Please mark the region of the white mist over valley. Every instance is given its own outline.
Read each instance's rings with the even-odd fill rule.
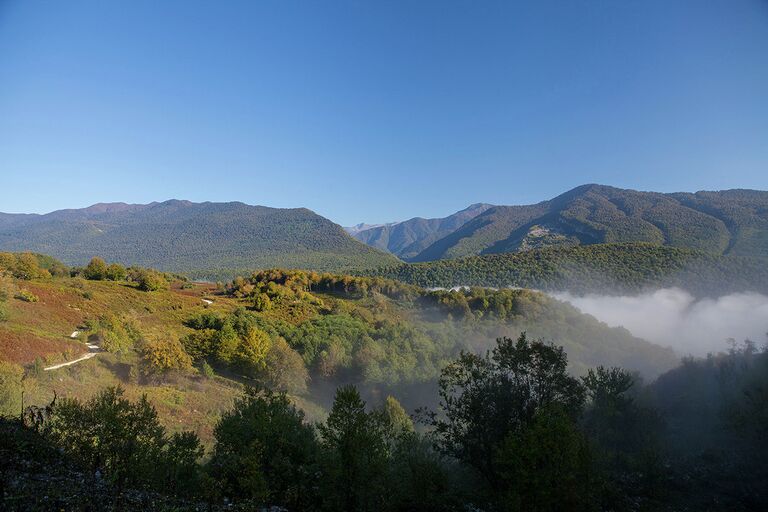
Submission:
[[[703,355],[728,349],[726,340],[732,338],[739,342],[749,338],[761,346],[765,341],[768,330],[768,296],[752,292],[735,293],[713,298],[696,298],[687,291],[677,288],[664,288],[653,292],[632,296],[622,296],[591,294],[580,296],[565,292],[551,294],[556,298],[569,302],[586,314],[590,314],[611,326],[622,326],[641,338],[672,348],[683,355]]]

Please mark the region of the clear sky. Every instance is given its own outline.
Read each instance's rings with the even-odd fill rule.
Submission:
[[[197,201],[238,201],[281,207],[305,206],[344,225],[446,215],[475,202],[518,204],[544,200],[579,184],[593,182],[645,190],[669,191],[734,188],[768,189],[768,0],[684,0],[380,1],[79,1],[0,0],[0,212],[40,212],[112,201],[145,202],[175,198]]]

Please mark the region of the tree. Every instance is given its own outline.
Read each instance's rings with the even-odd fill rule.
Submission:
[[[258,505],[280,505],[295,511],[316,508],[319,497],[316,492],[318,472],[318,447],[313,427],[305,423],[303,413],[291,405],[285,394],[275,393],[266,389],[248,387],[241,398],[236,401],[233,409],[225,413],[214,429],[215,443],[213,455],[208,467],[211,474],[221,482],[223,493],[227,496],[247,499]]]
[[[265,332],[256,328],[250,328],[242,338],[235,358],[236,362],[241,369],[254,376],[264,369],[267,356],[272,344],[269,335]]]
[[[107,279],[107,273],[108,271],[106,262],[101,258],[97,257],[93,257],[83,271],[83,275],[86,279],[91,280],[102,280]]]
[[[217,341],[217,331],[210,329],[200,329],[185,336],[180,340],[184,349],[194,362],[206,360],[214,354]]]
[[[463,461],[476,469],[493,489],[503,488],[509,482],[500,475],[497,453],[510,436],[521,436],[533,423],[540,411],[556,407],[567,417],[575,420],[580,412],[585,398],[583,386],[566,372],[567,358],[562,348],[547,344],[542,341],[529,341],[523,332],[517,340],[500,338],[492,352],[483,356],[465,353],[443,370],[439,382],[440,406],[444,414],[426,413],[426,422],[433,427],[437,445],[442,452]]]
[[[132,272],[132,280],[136,282],[139,289],[143,291],[155,291],[168,288],[168,283],[162,274],[154,270],[146,269],[139,269]]]
[[[586,439],[577,428],[575,421],[560,406],[550,405],[538,409],[530,423],[520,430],[510,432],[496,451],[495,460],[501,485],[499,486],[501,509],[511,511],[547,512],[593,510],[595,505],[590,468],[590,455]]]
[[[235,361],[240,343],[240,339],[231,322],[226,320],[223,324],[216,337],[216,356],[222,363],[230,364]]]
[[[294,394],[306,392],[309,375],[302,356],[290,347],[283,337],[278,337],[267,352],[263,373],[263,380],[268,387],[276,390]]]
[[[120,264],[116,263],[111,263],[107,268],[105,274],[106,279],[113,281],[121,281],[125,280],[127,276],[127,272],[124,266]]]
[[[389,425],[392,432],[397,436],[414,432],[414,425],[412,420],[400,403],[396,398],[391,395],[387,397],[383,406],[383,413],[386,421]]]
[[[197,436],[190,431],[168,439],[158,419],[156,410],[150,405],[145,394],[135,403],[123,397],[124,391],[120,386],[107,388],[85,403],[69,398],[62,399],[54,406],[51,416],[44,428],[46,435],[65,451],[93,469],[101,470],[114,483],[118,498],[127,484],[139,487],[164,488],[171,474],[184,474],[189,478],[189,472],[202,452]]]
[[[192,361],[189,355],[185,351],[178,339],[174,337],[170,337],[162,339],[158,338],[144,342],[141,351],[142,359],[148,374],[162,374],[173,370],[184,371],[191,369],[192,365]]]
[[[385,474],[388,454],[388,427],[382,413],[375,411],[369,413],[365,411],[365,403],[354,386],[344,386],[337,389],[335,398],[331,411],[325,424],[318,426],[324,449],[328,489],[326,494],[334,510],[357,511],[381,510],[386,500],[383,478]]]

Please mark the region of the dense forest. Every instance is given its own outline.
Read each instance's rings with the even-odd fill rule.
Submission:
[[[567,247],[553,247],[512,253],[471,257],[412,264],[402,264],[364,273],[403,281],[420,286],[449,288],[458,286],[519,287],[553,291],[566,290],[576,293],[630,293],[663,287],[678,286],[699,295],[716,295],[747,290],[768,293],[768,266],[765,259],[730,256],[720,256],[700,251],[641,243],[601,244]]]

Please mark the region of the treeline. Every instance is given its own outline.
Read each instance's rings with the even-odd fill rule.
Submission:
[[[632,293],[654,288],[678,286],[700,295],[729,293],[747,290],[768,293],[768,266],[763,259],[723,256],[687,249],[649,244],[630,243],[586,245],[571,247],[556,247],[520,252],[468,257],[386,267],[365,274],[400,281],[424,287],[441,287],[448,288],[457,286],[518,287],[557,291],[567,290],[576,293]]]
[[[69,267],[49,256],[32,253],[0,253],[0,275],[6,274],[21,280],[44,279],[55,277],[81,277],[88,280],[128,281],[136,284],[137,288],[146,291],[154,291],[167,288],[171,281],[186,281],[186,277],[175,273],[162,272],[152,269],[134,266],[128,267],[118,263],[109,264],[99,257],[93,257],[85,267]]]
[[[768,502],[765,413],[768,408],[768,353],[748,342],[726,354],[687,362],[647,387],[621,368],[596,367],[579,379],[567,373],[567,357],[562,348],[521,335],[517,339],[503,338],[485,355],[462,353],[440,372],[438,406],[409,416],[393,396],[370,408],[352,385],[338,388],[328,418],[312,425],[284,394],[251,387],[216,424],[214,444],[204,464],[199,439],[191,432],[168,434],[145,398],[131,403],[118,387],[106,389],[87,402],[61,398],[45,409],[27,410],[26,427],[91,474],[102,474],[117,509],[127,500],[137,508],[191,510],[207,505],[211,509],[250,510],[272,506],[292,510],[366,511],[451,510],[528,511],[587,510],[764,510]],[[44,492],[58,500],[36,508],[33,500],[18,500],[37,479],[19,477],[34,464],[21,464],[13,452],[2,475],[6,490],[3,499],[7,510],[85,509],[89,496],[61,492],[53,478]],[[20,433],[5,426],[0,448],[14,444]]]

